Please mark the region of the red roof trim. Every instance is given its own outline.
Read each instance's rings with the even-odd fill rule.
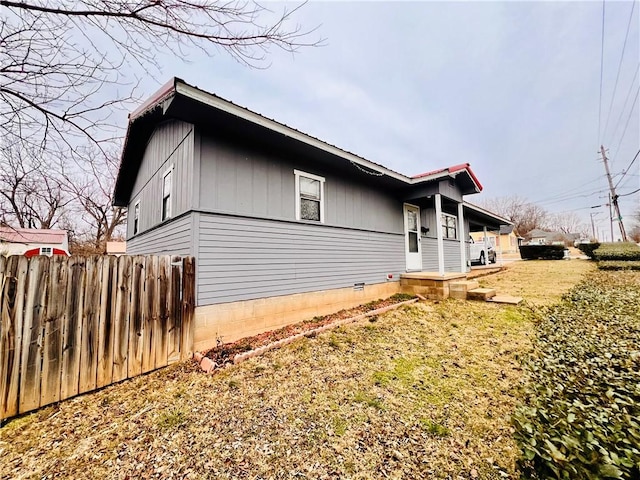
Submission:
[[[420,174],[410,177],[413,179],[417,179],[435,175],[446,172],[450,173],[454,173],[463,170],[467,172],[472,180],[476,185],[481,192],[483,187],[474,173],[470,167],[470,163],[464,163]]]
[[[166,83],[150,97],[137,108],[128,116],[130,121],[158,103],[166,98],[170,94],[175,90],[175,84],[177,79],[178,78],[174,77]]]

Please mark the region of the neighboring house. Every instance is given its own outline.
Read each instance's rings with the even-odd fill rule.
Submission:
[[[498,254],[507,254],[518,253],[518,248],[522,240],[515,231],[513,225],[501,225],[499,230],[491,231],[487,231],[486,234],[487,241],[490,246],[494,247]],[[471,232],[471,236],[475,242],[481,242],[485,236],[484,232]]]
[[[527,233],[525,236],[529,245],[548,245],[554,243],[558,243],[573,244],[575,240],[579,239],[581,235],[578,233],[571,233],[567,234],[560,232],[547,231],[539,229],[534,229]]]
[[[444,277],[448,272],[467,272],[468,231],[489,227],[495,229],[509,222],[478,207],[465,203],[462,197],[482,191],[480,183],[467,163],[411,177],[405,176],[185,83],[174,78],[128,117],[129,122],[114,194],[114,205],[128,208],[127,254],[195,255],[196,259],[196,290],[195,349],[213,347],[217,339],[228,341],[313,316],[324,314],[398,292],[401,273],[427,271]]]
[[[31,229],[7,227],[0,227],[0,255],[8,256],[11,255],[25,255],[29,256],[40,255],[45,255],[49,256],[59,254],[68,256],[68,238],[67,231],[63,230],[43,229]]]
[[[126,241],[107,241],[105,248],[105,254],[110,255],[120,256],[126,254]]]

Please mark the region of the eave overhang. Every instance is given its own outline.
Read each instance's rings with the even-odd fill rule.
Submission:
[[[129,115],[129,122],[114,192],[113,206],[127,206],[146,146],[157,125],[167,119],[178,119],[189,123],[212,126],[228,135],[237,135],[260,144],[279,148],[298,153],[321,163],[325,163],[338,171],[361,175],[367,182],[391,189],[405,189],[446,178],[454,178],[464,195],[479,193],[482,187],[468,163],[442,169],[413,177],[409,177],[330,144],[186,83],[180,79],[174,78]]]
[[[488,230],[499,231],[501,226],[508,225],[513,225],[513,223],[507,219],[485,209],[481,207],[472,204],[465,201],[463,203],[464,213],[465,217],[469,220],[471,228],[482,228],[486,227]]]

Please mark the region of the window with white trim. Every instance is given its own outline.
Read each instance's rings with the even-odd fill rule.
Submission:
[[[324,223],[324,188],[325,178],[300,171],[294,170],[295,177],[296,211],[296,219],[301,220],[314,221]]]
[[[51,256],[53,255],[53,248],[51,247],[40,247],[40,255]]]
[[[133,224],[133,233],[134,235],[138,233],[139,231],[140,206],[140,202],[139,200],[135,203],[134,207]]]
[[[457,217],[453,215],[442,213],[441,220],[443,234],[443,238],[452,239],[457,239]]]
[[[161,220],[163,221],[171,217],[172,212],[171,211],[172,181],[173,165],[169,170],[165,172],[163,176],[162,199],[162,215]]]

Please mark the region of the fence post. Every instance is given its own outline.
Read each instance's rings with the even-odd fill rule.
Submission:
[[[181,316],[182,324],[181,347],[181,359],[184,360],[192,357],[193,351],[193,321],[195,305],[195,259],[192,257],[186,257],[183,259],[182,286],[182,312]]]

